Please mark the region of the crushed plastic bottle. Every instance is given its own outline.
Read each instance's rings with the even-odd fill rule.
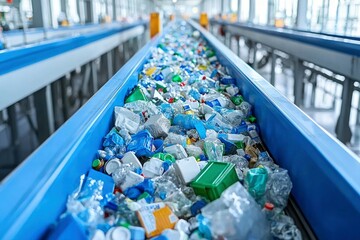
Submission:
[[[101,180],[82,177],[79,189],[69,196],[66,214],[71,214],[79,218],[89,234],[89,239],[99,237],[110,239],[115,236],[134,239],[234,239],[301,239],[301,234],[291,218],[283,213],[293,185],[288,172],[276,165],[262,142],[251,104],[244,99],[237,84],[238,80],[229,75],[227,69],[220,64],[216,54],[200,36],[199,32],[193,30],[185,24],[177,23],[163,37],[157,46],[151,50],[151,55],[139,73],[138,85],[125,96],[125,105],[114,107],[114,123],[109,132],[105,135],[100,149],[93,149],[96,154],[89,167]]]
[[[202,214],[209,222],[207,227],[209,228],[214,238],[239,239],[270,239],[270,230],[269,225],[265,217],[261,212],[260,208],[248,193],[244,187],[238,182],[237,182],[224,191],[220,198],[208,204],[201,210]]]

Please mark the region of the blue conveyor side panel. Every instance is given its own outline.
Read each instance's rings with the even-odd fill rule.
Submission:
[[[356,39],[356,40],[345,38],[331,36],[309,32],[300,32],[296,30],[279,28],[267,27],[256,25],[250,25],[239,23],[230,23],[226,21],[212,21],[225,26],[231,26],[243,28],[248,30],[288,39],[327,49],[340,52],[346,54],[359,57],[360,55],[360,41]],[[238,33],[241,35],[241,32]]]
[[[0,75],[7,73],[32,64],[36,63],[55,56],[75,49],[99,40],[121,32],[125,31],[134,27],[145,25],[147,23],[144,21],[141,21],[129,24],[118,27],[114,27],[109,29],[105,29],[97,32],[87,33],[80,36],[72,37],[68,37],[64,39],[58,39],[44,42],[36,44],[28,45],[24,47],[16,48],[0,52]]]
[[[360,237],[360,159],[340,142],[325,131],[298,108],[283,96],[268,82],[235,55],[231,50],[227,48],[213,36],[195,24],[216,51],[220,62],[227,67],[233,77],[237,77],[237,83],[243,95],[254,107],[254,112],[260,127],[261,136],[273,157],[281,167],[288,169],[293,185],[292,194],[319,239],[355,239]]]
[[[1,183],[0,190],[0,196],[2,196],[2,204],[0,204],[0,222],[1,228],[0,239],[35,239],[40,238],[65,210],[65,204],[68,196],[79,184],[80,175],[85,174],[91,167],[92,160],[96,157],[96,149],[101,149],[102,139],[111,128],[113,124],[113,110],[115,106],[123,105],[124,98],[130,89],[134,87],[138,79],[138,72],[150,54],[150,47],[157,44],[158,38],[151,41],[123,66],[119,72],[110,80],[80,109],[66,122],[26,160]]]

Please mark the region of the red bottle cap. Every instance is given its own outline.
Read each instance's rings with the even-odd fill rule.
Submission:
[[[115,187],[113,192],[114,194],[118,193],[122,193],[121,189],[117,187]]]
[[[268,210],[273,210],[274,209],[274,205],[271,203],[267,202],[266,204],[265,202],[264,208]]]

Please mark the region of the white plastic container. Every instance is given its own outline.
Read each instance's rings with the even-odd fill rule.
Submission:
[[[227,87],[226,88],[226,92],[232,96],[235,96],[238,92],[239,94],[239,88],[235,86],[231,85]]]
[[[124,191],[128,188],[136,185],[144,181],[144,177],[134,172],[130,171],[126,176],[125,180],[124,181],[120,186],[121,190]]]
[[[147,178],[152,178],[156,176],[159,176],[163,174],[164,170],[163,165],[162,167],[163,162],[162,160],[155,158],[151,158],[150,160],[143,165],[143,175]]]
[[[183,183],[186,184],[190,183],[200,172],[200,168],[195,158],[193,157],[189,157],[179,160],[177,160],[174,165],[174,167],[175,171],[180,178]]]
[[[177,159],[182,159],[188,157],[188,155],[183,147],[180,144],[177,144],[164,148],[164,152],[172,154]]]
[[[123,107],[115,107],[115,111],[114,109],[115,115],[115,127],[119,129],[126,129],[132,134],[136,133],[139,127],[140,123],[140,116],[129,110]]]
[[[125,164],[130,164],[134,166],[136,168],[142,168],[142,164],[141,163],[138,159],[134,153],[135,152],[130,151],[128,152],[126,152],[121,160],[122,163]]]
[[[162,114],[159,114],[151,116],[144,124],[144,129],[147,129],[151,134],[154,138],[165,137],[167,136],[171,125],[170,121]]]

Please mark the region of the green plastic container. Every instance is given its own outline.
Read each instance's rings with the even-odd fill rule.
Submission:
[[[193,189],[196,195],[202,196],[212,201],[219,198],[221,195],[221,193],[234,183],[238,181],[238,177],[235,169],[235,165],[231,163],[218,162],[214,162],[210,161],[205,167],[197,176],[191,183],[190,185]]]

